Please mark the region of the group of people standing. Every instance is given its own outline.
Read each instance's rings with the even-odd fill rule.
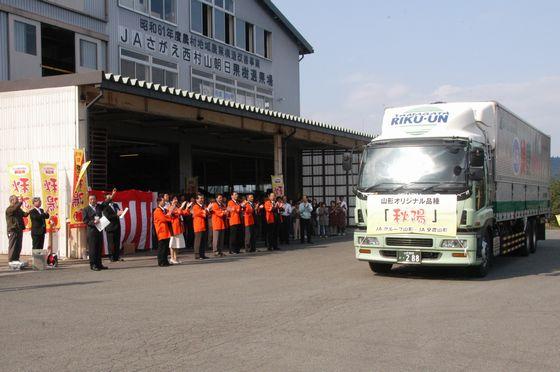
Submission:
[[[23,199],[14,195],[9,197],[9,205],[5,211],[7,227],[8,241],[8,260],[11,267],[21,267],[25,264],[20,260],[23,238],[23,232],[26,228],[24,218],[28,217],[31,221],[32,250],[42,250],[44,246],[46,231],[47,233],[47,222],[51,216],[42,208],[42,200],[38,197],[34,197],[32,200],[33,207],[27,210],[23,206]]]
[[[265,241],[268,250],[280,250],[280,244],[290,244],[291,239],[300,240],[301,243],[312,243],[312,236],[324,237],[334,234],[343,234],[346,218],[346,204],[340,200],[333,201],[328,209],[324,203],[316,204],[305,196],[295,204],[284,197],[277,197],[273,192],[258,203],[252,193],[242,197],[235,191],[229,199],[220,194],[208,200],[201,192],[189,200],[184,195],[180,198],[164,194],[157,198],[157,206],[153,212],[153,225],[158,247],[158,266],[167,266],[174,264],[179,264],[178,251],[183,248],[193,248],[195,260],[203,260],[208,258],[206,252],[211,250],[214,257],[223,257],[227,251],[231,254],[238,254],[243,250],[248,253],[256,252],[256,242],[259,237]],[[103,230],[106,233],[107,243],[111,262],[121,261],[120,218],[124,213],[113,200],[116,188],[110,193],[106,193],[104,202],[98,203],[95,194],[88,197],[88,206],[82,210],[82,216],[87,232],[87,244],[90,268],[95,271],[108,269],[102,263]],[[9,242],[9,263],[19,263],[23,233],[25,227],[24,218],[29,217],[32,223],[31,232],[34,249],[43,249],[49,214],[42,209],[40,198],[33,198],[33,208],[24,211],[22,199],[11,195],[9,206],[6,211],[6,217]],[[102,230],[98,228],[104,216],[109,222]]]
[[[290,239],[298,239],[302,243],[312,243],[312,236],[328,237],[331,231],[341,236],[344,232],[346,217],[346,204],[340,200],[333,202],[331,208],[326,208],[324,204],[315,204],[305,196],[295,205],[285,197],[277,197],[273,192],[258,203],[252,193],[242,197],[235,191],[228,200],[222,193],[208,200],[201,192],[189,200],[185,197],[171,197],[166,193],[157,198],[157,207],[153,214],[154,229],[158,242],[158,266],[167,266],[180,263],[177,257],[178,250],[184,248],[193,248],[195,260],[203,260],[208,258],[206,252],[211,250],[214,257],[223,257],[227,248],[229,254],[239,254],[243,248],[246,253],[256,252],[256,242],[259,236],[265,241],[268,250],[280,250],[280,244],[290,244]]]

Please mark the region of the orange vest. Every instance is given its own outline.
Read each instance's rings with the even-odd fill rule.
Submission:
[[[226,226],[225,222],[226,210],[221,207],[217,202],[213,204],[212,213],[212,229],[215,231],[221,230],[225,230]]]
[[[204,207],[199,205],[200,204],[195,203],[193,207],[192,213],[193,217],[193,225],[194,231],[195,233],[202,232],[206,231],[206,211]]]
[[[171,232],[169,226],[169,222],[172,222],[172,218],[167,215],[160,207],[157,207],[154,212],[153,216],[154,224],[158,240],[163,240],[171,238]]]
[[[248,201],[245,205],[244,216],[244,222],[245,226],[251,226],[255,224],[254,213],[254,209]]]
[[[182,216],[190,214],[189,210],[187,209],[182,210],[180,209],[175,209],[173,213],[172,214],[172,232],[174,236],[177,235],[184,233],[184,225],[183,221],[181,217]]]
[[[228,207],[230,211],[229,220],[229,225],[232,226],[241,224],[241,215],[240,217],[241,210],[241,206],[237,203],[232,200],[231,199],[228,203]]]
[[[266,215],[266,220],[267,224],[273,224],[275,221],[273,209],[273,204],[270,200],[266,200],[264,204],[264,207]]]

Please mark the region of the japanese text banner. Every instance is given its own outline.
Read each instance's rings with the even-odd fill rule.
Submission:
[[[47,227],[49,231],[60,229],[59,214],[59,199],[58,176],[57,164],[51,163],[39,163],[39,170],[41,179],[42,195],[43,207],[50,216],[49,220],[50,222]]]
[[[456,236],[457,223],[456,200],[456,195],[432,195],[401,194],[397,195],[368,195],[367,233],[376,235],[387,234],[421,234],[445,236]]]
[[[272,189],[276,196],[284,196],[285,191],[284,186],[284,184],[283,175],[272,175],[271,178]]]
[[[88,196],[87,177],[80,178],[80,173],[85,160],[85,153],[84,149],[74,149],[74,168],[72,196],[70,210],[70,221],[71,227],[82,226],[83,222],[82,217],[82,209],[86,207],[88,202],[87,200]]]
[[[33,184],[31,163],[10,163],[8,166],[9,179],[10,185],[10,195],[15,195],[22,198],[23,202],[22,208],[25,210],[29,210],[32,206],[33,190]],[[30,218],[25,218],[25,223],[28,230],[31,226]]]

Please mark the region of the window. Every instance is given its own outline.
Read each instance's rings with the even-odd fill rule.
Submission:
[[[270,59],[271,59],[272,45],[272,33],[259,27],[255,27],[255,45],[256,43],[255,51],[257,55]]]
[[[272,59],[272,33],[268,31],[264,30],[264,44],[265,42],[264,49],[264,57],[268,59]]]
[[[121,49],[121,75],[140,80],[149,81],[170,87],[177,87],[178,83],[178,79],[177,64],[124,49]]]
[[[214,21],[215,19],[214,28],[214,38],[225,43],[230,45],[234,44],[234,18],[233,16],[218,9],[214,9]]]
[[[176,0],[150,0],[150,14],[152,17],[161,19],[172,23],[176,23]]]
[[[36,27],[33,25],[18,21],[14,21],[15,45],[16,51],[32,55],[37,55],[36,38]]]
[[[97,48],[97,44],[93,42],[81,39],[80,40],[80,66],[91,69],[97,70],[98,68],[97,61],[98,63]]]
[[[147,56],[134,52],[123,49],[121,49],[121,75],[136,79],[145,81],[149,80],[149,56]]]
[[[245,22],[245,50],[249,52],[254,53],[254,27],[252,24]]]
[[[177,87],[178,74],[177,71],[177,64],[158,59],[159,58],[152,58],[152,68],[151,66],[152,77],[151,79],[153,83],[164,85],[170,87]]]
[[[245,23],[243,20],[237,19],[236,22],[236,46],[241,49],[245,50],[246,48],[246,30]]]
[[[236,102],[242,104],[268,109],[272,109],[272,91],[241,82],[202,71],[192,69],[192,83],[191,90],[194,92]]]
[[[249,52],[254,52],[254,25],[251,24],[240,19],[236,19],[236,46],[241,49],[245,50]]]
[[[191,27],[192,31],[196,32],[208,37],[212,37],[212,7],[198,0],[191,0]]]
[[[148,13],[148,0],[119,0],[119,4],[124,7],[146,14]]]

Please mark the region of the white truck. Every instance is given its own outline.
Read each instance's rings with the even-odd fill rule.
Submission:
[[[550,213],[550,137],[542,133],[496,102],[464,102],[460,103],[439,103],[386,109],[380,135],[367,145],[362,156],[356,194],[355,216],[358,227],[354,236],[355,253],[358,260],[367,261],[374,272],[388,272],[394,264],[455,266],[468,266],[476,276],[486,276],[494,257],[514,251],[526,256],[536,250],[538,240],[545,240],[545,221]]]

